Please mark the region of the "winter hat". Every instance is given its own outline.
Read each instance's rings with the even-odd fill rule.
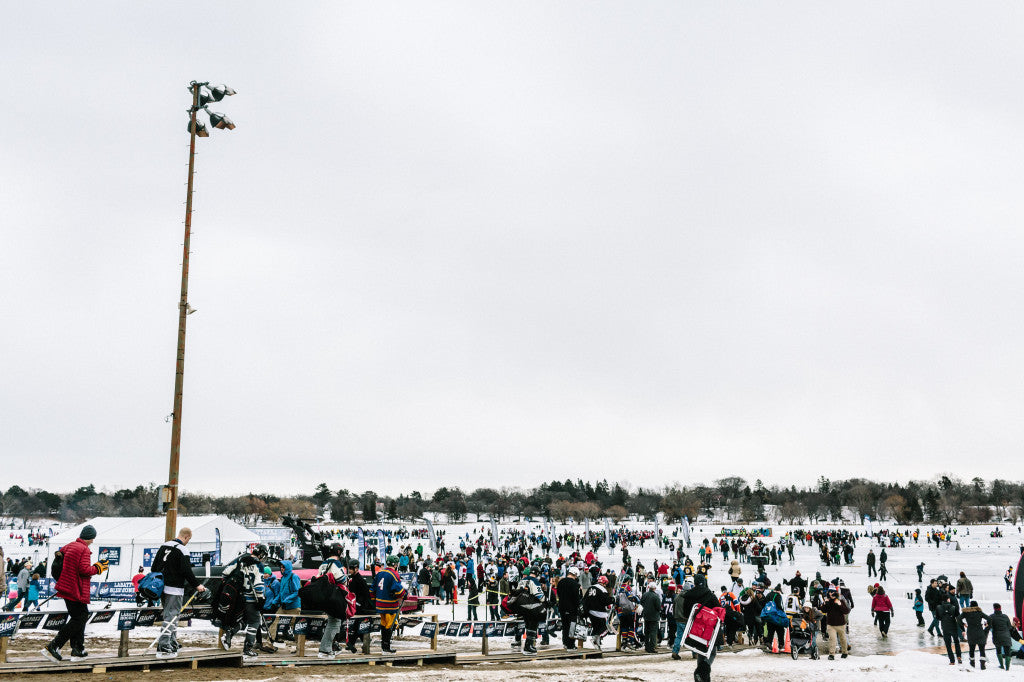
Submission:
[[[80,533],[79,538],[85,540],[92,540],[96,538],[97,532],[95,528],[91,525],[87,525],[83,527]]]

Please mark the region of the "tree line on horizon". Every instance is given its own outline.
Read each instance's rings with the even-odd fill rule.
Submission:
[[[739,523],[777,522],[791,524],[849,520],[851,514],[900,525],[1006,522],[1016,523],[1024,517],[1024,483],[997,479],[989,482],[977,477],[968,481],[942,474],[932,481],[880,482],[858,477],[834,482],[823,476],[811,487],[764,485],[759,479],[751,482],[736,476],[718,479],[712,484],[672,485],[655,488],[580,479],[548,482],[531,489],[483,487],[467,492],[456,486],[439,488],[428,495],[416,491],[391,497],[369,490],[359,493],[343,489],[334,491],[325,483],[318,484],[310,495],[281,496],[267,493],[221,496],[184,491],[179,495],[179,515],[221,514],[247,525],[277,521],[285,514],[313,520],[324,516],[339,524],[390,521],[414,523],[428,513],[444,515],[450,521],[526,518],[549,518],[557,522],[610,519],[616,522],[632,517],[651,521],[660,511],[666,523],[677,523],[684,515],[692,520],[715,515]],[[156,516],[158,488],[155,484],[113,491],[98,490],[91,484],[65,494],[11,485],[0,497],[0,516],[28,522],[50,518],[73,523],[100,516]]]

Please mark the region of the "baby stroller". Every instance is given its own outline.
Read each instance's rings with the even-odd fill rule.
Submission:
[[[801,653],[807,653],[813,661],[819,659],[819,654],[817,646],[812,644],[814,638],[815,624],[797,616],[791,620],[790,631],[790,646],[792,658],[796,661]]]

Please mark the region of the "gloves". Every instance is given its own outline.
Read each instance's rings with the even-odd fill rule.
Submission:
[[[107,560],[102,560],[92,564],[97,570],[97,574],[105,573],[108,569],[108,565],[109,565]]]

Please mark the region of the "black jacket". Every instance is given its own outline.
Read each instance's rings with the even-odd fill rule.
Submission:
[[[655,621],[660,620],[661,615],[662,599],[660,595],[652,589],[645,591],[640,600],[642,610],[643,618],[648,621]]]
[[[577,580],[570,576],[566,576],[558,581],[556,591],[559,610],[564,615],[571,618],[575,618],[580,609],[582,601],[582,594],[580,586]]]
[[[991,631],[993,645],[998,646],[1011,646],[1012,641],[1017,634],[1008,615],[998,610],[989,616],[989,623]]]
[[[936,615],[940,620],[942,631],[947,632],[958,631],[962,629],[962,620],[958,606],[955,601],[948,600],[939,604],[936,610]]]
[[[966,607],[961,611],[961,616],[967,627],[967,636],[968,642],[983,643],[987,640],[988,632],[984,624],[988,623],[989,617],[978,607]]]
[[[357,614],[374,614],[376,611],[369,587],[364,577],[357,571],[356,573],[350,576],[347,584],[347,588],[355,596],[357,604]]]
[[[930,611],[934,612],[939,604],[942,600],[942,593],[937,587],[930,585],[926,589],[924,599],[927,604]]]
[[[195,588],[200,584],[193,571],[188,557],[184,553],[183,544],[176,538],[162,544],[158,550],[152,564],[151,571],[162,573],[165,585],[165,591],[169,594],[182,594],[176,590],[183,590],[186,583]],[[171,587],[173,591],[166,589]]]
[[[700,605],[710,608],[720,607],[720,605],[716,597],[706,585],[703,581],[695,581],[695,586],[686,592],[682,601],[682,615],[688,620],[695,606]],[[679,613],[677,612],[677,622],[679,622]]]

